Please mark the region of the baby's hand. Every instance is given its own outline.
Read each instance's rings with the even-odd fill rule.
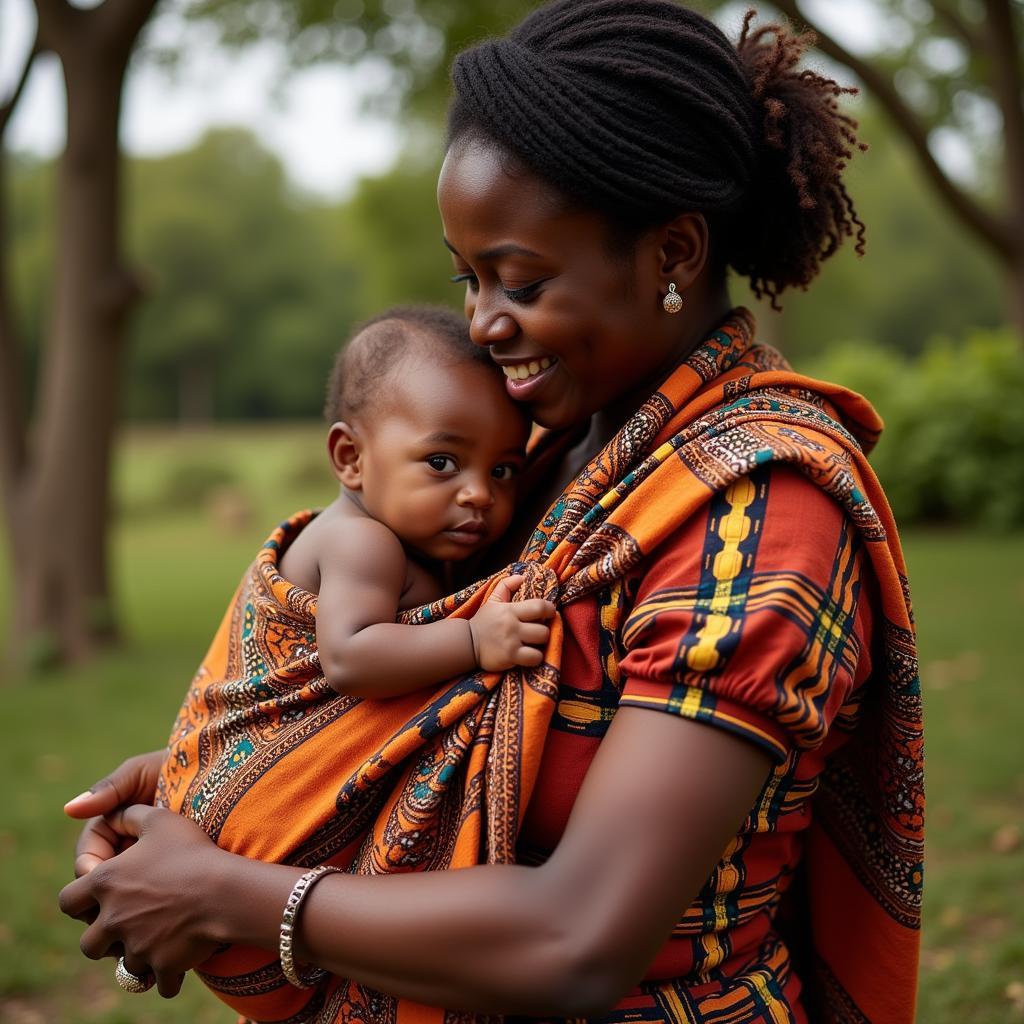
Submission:
[[[540,598],[512,603],[511,598],[523,581],[523,576],[513,575],[501,581],[485,604],[469,621],[474,652],[478,665],[486,671],[503,671],[516,666],[533,667],[541,664],[544,654],[534,645],[545,645],[550,629],[542,621],[552,617],[556,610],[552,602]]]

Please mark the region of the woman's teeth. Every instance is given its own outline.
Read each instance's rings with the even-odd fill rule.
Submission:
[[[507,378],[514,380],[524,380],[536,375],[550,366],[553,361],[551,358],[546,357],[540,360],[536,360],[526,363],[504,366],[503,369]]]

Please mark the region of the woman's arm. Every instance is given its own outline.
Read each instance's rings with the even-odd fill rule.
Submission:
[[[370,877],[330,875],[306,899],[299,917],[298,957],[380,990],[428,1004],[479,1012],[584,1016],[609,1008],[640,978],[749,811],[770,768],[769,756],[758,748],[722,730],[641,709],[620,709],[590,767],[562,840],[549,861],[540,867],[484,866],[459,871]],[[176,976],[196,964],[195,950],[224,941],[276,949],[282,906],[301,869],[252,862],[218,850],[189,822],[155,810],[131,809],[125,816],[124,829],[143,835],[135,847],[64,890],[61,908],[78,917],[100,902],[102,913],[83,938],[83,951],[98,958],[117,940],[162,976],[161,991],[177,991]]]

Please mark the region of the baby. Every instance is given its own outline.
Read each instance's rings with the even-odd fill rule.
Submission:
[[[445,566],[471,557],[499,538],[510,522],[529,429],[527,417],[506,393],[500,369],[470,340],[465,320],[454,312],[431,308],[398,308],[365,323],[337,358],[327,399],[329,461],[341,485],[339,497],[318,514],[300,513],[276,530],[248,570],[179,711],[157,789],[157,803],[188,815],[230,849],[220,826],[240,801],[255,800],[263,814],[277,798],[287,807],[287,794],[266,795],[256,784],[268,767],[290,757],[303,760],[308,729],[327,738],[326,724],[349,715],[355,702],[331,698],[393,698],[483,669],[489,672],[541,665],[554,605],[544,600],[511,601],[523,577],[505,577],[471,617],[452,616],[414,624],[395,622],[399,613],[442,597]],[[316,772],[326,800],[334,801],[326,780],[361,733],[342,730],[328,743],[330,762],[306,763],[291,776],[298,793],[303,772]],[[273,861],[293,850],[290,846],[244,845],[234,850]]]
[[[467,559],[498,539],[510,524],[529,426],[527,416],[507,395],[501,372],[485,351],[470,340],[465,319],[447,309],[412,307],[391,310],[364,324],[337,358],[327,397],[328,458],[342,489],[338,497],[302,530],[280,558],[281,576],[317,595],[316,644],[323,676],[337,693],[376,698],[399,695],[479,667],[490,672],[539,664],[553,605],[543,600],[509,602],[522,577],[510,576],[471,619],[452,618],[414,626],[395,623],[397,613],[441,597],[441,564]]]
[[[502,371],[469,337],[466,321],[452,311],[400,307],[363,325],[337,359],[327,399],[329,461],[342,490],[321,513],[300,512],[275,530],[244,577],[178,713],[157,785],[155,802],[192,819],[223,849],[255,859],[308,866],[325,863],[366,873],[441,866],[448,852],[422,822],[438,807],[488,828],[478,805],[489,763],[479,759],[476,741],[496,727],[497,700],[482,701],[480,695],[505,693],[506,680],[486,674],[542,666],[554,604],[542,599],[512,601],[524,577],[504,577],[463,616],[416,614],[416,623],[395,621],[399,614],[442,597],[445,566],[472,557],[499,538],[510,522],[530,424],[506,392]],[[246,1019],[299,1019],[310,993],[285,984],[275,952],[230,946],[199,968],[204,982]],[[412,795],[401,802],[402,823],[390,814],[380,829],[369,827],[390,790]]]

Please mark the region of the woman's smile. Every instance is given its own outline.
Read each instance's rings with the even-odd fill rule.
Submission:
[[[549,356],[513,362],[507,362],[492,352],[495,361],[502,366],[506,379],[505,384],[507,393],[516,401],[526,402],[531,401],[550,378],[556,374],[559,365],[557,359]]]

